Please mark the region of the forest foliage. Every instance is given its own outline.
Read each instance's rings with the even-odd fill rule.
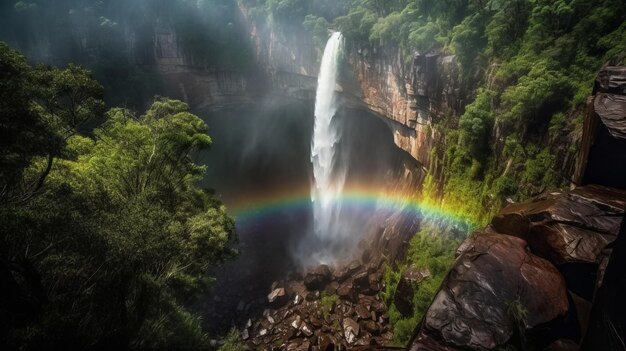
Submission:
[[[443,223],[433,221],[426,219],[420,231],[410,239],[407,255],[404,260],[385,267],[384,275],[385,289],[382,294],[389,307],[390,322],[393,327],[394,335],[394,344],[398,346],[405,346],[413,335],[416,327],[423,318],[454,260],[456,250],[464,238],[464,232]],[[412,313],[408,315],[403,315],[399,312],[394,303],[394,298],[398,284],[404,271],[411,266],[430,271],[430,276],[416,286],[411,300],[412,304]]]
[[[0,279],[2,287],[0,337],[9,349],[127,349],[131,348],[206,349],[208,340],[198,317],[187,309],[213,283],[208,271],[237,253],[231,246],[236,239],[233,221],[215,194],[197,186],[206,169],[192,161],[192,153],[211,146],[206,124],[190,112],[186,103],[159,97],[141,116],[125,108],[114,108],[105,113],[101,87],[86,70],[73,65],[63,69],[29,65],[19,53],[0,42],[0,129],[2,148],[0,160]]]

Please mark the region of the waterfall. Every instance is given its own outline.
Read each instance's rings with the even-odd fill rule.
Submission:
[[[339,216],[340,208],[340,200],[346,176],[346,169],[337,159],[337,146],[340,136],[337,124],[332,122],[337,109],[336,95],[335,90],[343,40],[341,33],[336,32],[328,39],[323,55],[318,80],[318,84],[316,93],[314,131],[312,139],[311,154],[311,161],[313,166],[314,182],[311,192],[311,198],[313,202],[314,224],[314,233],[318,239],[330,245],[336,240],[340,238],[342,234],[335,226]],[[329,260],[327,257],[320,260]]]

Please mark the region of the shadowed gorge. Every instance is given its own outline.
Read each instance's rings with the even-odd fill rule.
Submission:
[[[624,238],[626,207],[626,19],[623,0],[57,0],[0,0],[0,323],[0,350],[147,350],[284,351],[404,350],[419,351],[625,351]]]
[[[312,105],[291,101],[273,102],[253,108],[245,107],[208,113],[204,120],[210,125],[213,142],[212,149],[197,156],[199,162],[209,165],[203,184],[216,189],[236,219],[239,238],[240,260],[227,264],[216,272],[215,300],[204,304],[203,309],[208,307],[206,321],[222,332],[235,322],[244,323],[252,311],[259,313],[265,308],[267,291],[274,282],[290,275],[299,274],[314,261],[316,251],[328,244],[320,241],[314,236],[313,218],[314,206],[310,197],[310,186],[313,175],[312,165],[308,159],[313,128]],[[348,171],[345,176],[345,201],[342,205],[350,236],[357,243],[371,235],[372,227],[382,226],[382,219],[372,218],[376,213],[387,216],[395,212],[402,212],[402,205],[379,208],[376,203],[375,193],[394,183],[402,180],[404,170],[402,161],[410,158],[395,146],[389,129],[377,118],[363,111],[340,110],[335,119],[343,141],[337,145],[337,152]],[[373,200],[348,202],[351,190],[366,189],[372,193]],[[281,203],[280,197],[290,198]],[[358,249],[356,244],[350,250]]]

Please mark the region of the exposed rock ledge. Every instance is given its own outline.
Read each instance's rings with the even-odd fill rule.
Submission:
[[[541,350],[560,339],[567,339],[575,343],[579,342],[587,322],[584,316],[588,316],[591,296],[582,297],[577,295],[581,281],[571,281],[566,277],[587,274],[586,266],[567,266],[568,262],[583,262],[592,264],[597,272],[597,280],[582,282],[593,285],[587,288],[593,290],[595,284],[601,285],[604,262],[608,259],[612,242],[616,239],[626,207],[626,191],[591,184],[568,192],[560,192],[543,195],[524,203],[507,207],[492,222],[490,226],[473,234],[459,247],[456,260],[425,316],[410,349],[415,350],[488,350],[518,342],[527,335],[535,343],[532,348]]]
[[[575,182],[582,186],[567,192],[546,193],[524,203],[510,205],[492,220],[490,226],[473,234],[459,248],[455,263],[422,321],[410,346],[410,350],[484,350],[523,344],[525,349],[548,350],[578,350],[582,340],[584,350],[591,350],[623,348],[623,331],[619,331],[623,320],[623,302],[611,300],[623,294],[624,288],[623,270],[626,241],[622,236],[626,231],[626,224],[622,223],[626,205],[626,68],[607,66],[597,77],[593,96],[588,101],[581,151],[578,158]],[[622,309],[614,312],[615,306]]]

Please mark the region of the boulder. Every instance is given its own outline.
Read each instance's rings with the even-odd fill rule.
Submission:
[[[351,281],[348,281],[343,283],[339,286],[337,290],[337,294],[341,299],[349,301],[355,302],[357,296],[354,290],[353,285]]]
[[[415,350],[451,350],[455,347],[461,349],[494,349],[505,344],[512,337],[519,323],[529,330],[537,326],[554,320],[568,312],[569,305],[565,281],[556,268],[548,261],[532,254],[526,248],[526,241],[517,237],[497,233],[489,228],[476,232],[466,240],[463,251],[457,259],[424,317],[419,334],[413,345]],[[511,313],[513,309],[526,311],[518,315]]]
[[[360,330],[360,326],[357,322],[350,318],[345,318],[343,321],[344,336],[346,341],[350,344],[353,344],[356,340],[359,335]]]
[[[355,311],[359,319],[363,319],[362,320],[371,318],[371,314],[367,309],[366,307],[360,304],[355,307]]]
[[[308,324],[304,323],[303,322],[300,328],[300,329],[305,336],[309,337],[313,335],[313,330]]]
[[[300,351],[309,351],[310,349],[310,342],[305,340],[301,340],[303,341],[298,341],[290,343],[287,347],[287,350]]]
[[[626,206],[626,191],[595,185],[590,185],[577,188],[569,192],[555,192],[541,195],[527,202],[507,206],[503,211],[492,220],[493,227],[499,232],[517,236],[526,240],[531,248],[532,252],[551,261],[556,264],[571,263],[588,263],[597,264],[601,259],[601,254],[616,238]]]
[[[304,284],[308,290],[319,290],[324,288],[326,284],[330,282],[331,278],[331,273],[329,267],[326,265],[320,265],[312,271],[307,273],[304,279]]]
[[[302,324],[302,318],[298,315],[297,315],[291,320],[290,325],[293,329],[299,330]]]
[[[595,98],[593,102],[594,111],[599,117],[611,136],[616,139],[626,139],[626,96],[624,95],[609,94],[605,93],[599,93]]]
[[[371,335],[370,335],[366,333],[360,333],[363,334],[359,337],[357,339],[354,343],[355,346],[361,346],[370,345],[373,341]]]
[[[379,292],[382,288],[381,283],[383,279],[383,274],[380,272],[373,272],[375,273],[371,273],[368,277],[370,288],[373,292]]]
[[[358,272],[361,267],[361,264],[357,261],[353,261],[348,264],[343,266],[341,266],[336,269],[335,270],[333,274],[334,279],[338,281],[340,283],[351,277],[351,276],[357,272]]]
[[[334,351],[335,349],[335,344],[333,340],[327,335],[323,334],[318,337],[317,346],[318,344],[318,350],[321,351]]]
[[[606,66],[601,70],[596,78],[594,89],[594,94],[597,92],[609,93],[618,94],[626,94],[626,66]]]
[[[286,295],[285,289],[283,288],[276,288],[267,296],[268,300],[268,301],[272,306],[277,307],[281,306],[288,301],[288,297]]]
[[[322,319],[318,317],[312,317],[310,320],[311,325],[315,328],[320,328],[324,325],[325,321]]]
[[[369,320],[364,322],[363,323],[363,328],[370,333],[374,334],[378,334],[381,332],[377,323],[371,320]]]
[[[363,271],[354,275],[353,283],[354,289],[358,292],[364,293],[369,292],[370,288],[369,279],[369,275],[367,271]]]
[[[413,302],[412,302],[414,295],[418,288],[418,284],[431,276],[431,271],[427,268],[419,268],[415,265],[411,265],[402,273],[394,295],[394,303],[399,312],[404,316],[410,316],[413,312]]]

